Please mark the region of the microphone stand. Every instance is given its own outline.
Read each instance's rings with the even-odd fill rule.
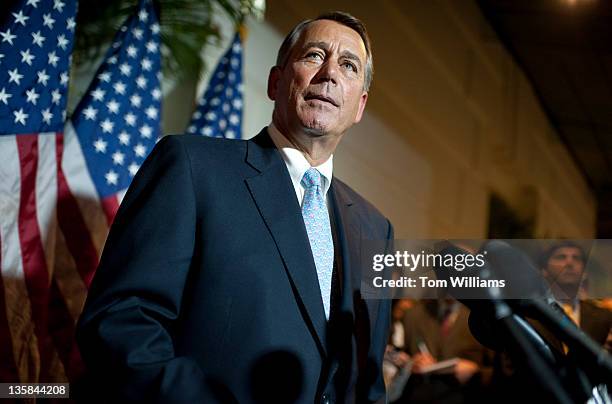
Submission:
[[[526,331],[525,324],[520,323],[514,315],[509,305],[505,302],[497,298],[492,299],[495,317],[510,337],[508,341],[512,341],[514,350],[522,353],[525,359],[525,363],[532,373],[540,382],[543,388],[560,404],[571,404],[574,402],[560,382],[559,378],[551,364],[551,358],[547,355],[543,354],[542,342],[535,340],[531,332]],[[550,349],[544,344],[546,348]]]
[[[532,312],[532,317],[536,318],[540,321],[564,342],[568,346],[570,355],[567,357],[574,360],[579,367],[589,376],[589,379],[595,383],[606,383],[608,387],[612,387],[612,359],[609,354],[591,339],[564,315],[561,315],[544,301],[534,299],[527,302],[521,302],[527,312]],[[556,310],[563,310],[559,308]]]
[[[517,319],[519,315],[514,315],[510,306],[503,298],[501,291],[497,288],[487,288],[480,298],[489,302],[493,310],[494,317],[508,336],[506,342],[510,349],[523,356],[526,366],[548,394],[560,404],[570,404],[574,403],[567,390],[562,384],[560,376],[555,370],[556,360],[548,346],[526,321]],[[438,244],[436,250],[445,254],[458,255],[467,252],[447,241]],[[490,244],[486,245],[497,255],[507,249],[506,244],[502,243]],[[484,267],[480,269],[480,274],[487,279],[493,273],[488,265],[496,255],[489,254],[489,263]],[[449,278],[446,269],[455,269],[451,266],[447,267],[443,265],[436,267],[436,274],[442,278]],[[469,299],[458,299],[472,309],[474,305],[469,304]],[[591,393],[587,392],[587,396]]]

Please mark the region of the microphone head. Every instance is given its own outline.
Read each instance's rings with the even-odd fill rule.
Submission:
[[[484,244],[475,255],[484,257],[484,265],[478,265],[476,261],[466,262],[465,256],[474,254],[447,241],[436,243],[436,251],[445,257],[450,257],[454,259],[444,260],[434,268],[437,278],[446,280],[448,294],[470,307],[471,303],[467,300],[479,299],[496,300],[494,299],[516,300],[515,305],[525,300],[548,298],[548,289],[541,273],[536,268],[526,254],[504,241],[498,240],[491,240]],[[462,262],[461,268],[457,268],[456,262]]]
[[[473,258],[481,252],[473,253],[454,244],[449,241],[444,241],[435,244],[435,251],[444,258],[438,264],[433,267],[437,278],[446,281],[446,291],[449,295],[458,300],[472,310],[482,308],[483,305],[488,305],[487,301],[495,298],[490,287],[482,287],[482,282],[487,282],[493,280],[489,263],[483,259],[479,261]]]
[[[494,278],[505,280],[505,286],[502,291],[502,298],[506,299],[522,301],[532,299],[542,299],[548,297],[548,289],[541,273],[532,263],[526,254],[504,241],[498,240],[491,240],[484,245],[482,250],[487,252],[487,259]]]
[[[487,321],[481,319],[491,319],[495,318],[492,301],[504,300],[512,307],[522,311],[530,306],[534,299],[540,300],[548,297],[548,290],[541,274],[531,262],[527,255],[504,241],[498,240],[491,240],[484,244],[476,254],[480,254],[486,258],[483,266],[468,265],[460,271],[451,264],[458,260],[444,260],[442,264],[434,268],[437,278],[446,280],[447,285],[446,292],[466,306],[480,318],[474,323],[483,323]],[[456,258],[471,253],[448,241],[437,243],[435,250],[440,254]],[[483,283],[503,281],[503,287],[482,287]],[[459,278],[462,282],[450,282],[451,278]],[[484,328],[478,327],[479,331]]]

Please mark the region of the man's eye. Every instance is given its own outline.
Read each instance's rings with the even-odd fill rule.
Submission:
[[[306,53],[306,58],[309,59],[314,59],[323,60],[323,56],[321,53],[317,52],[311,52],[307,54]]]
[[[356,73],[357,72],[357,68],[354,63],[349,62],[343,62],[341,66]]]

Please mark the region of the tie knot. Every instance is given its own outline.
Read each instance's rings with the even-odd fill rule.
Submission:
[[[321,175],[318,170],[314,168],[309,168],[304,174],[301,182],[302,184],[306,189],[314,187],[322,185],[321,184]]]

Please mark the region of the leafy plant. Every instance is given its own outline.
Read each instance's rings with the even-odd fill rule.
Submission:
[[[214,14],[221,9],[238,27],[247,15],[259,15],[262,11],[262,1],[251,0],[153,0],[160,20],[160,28],[162,43],[162,63],[165,74],[178,78],[187,75],[197,75],[204,67],[200,54],[203,47],[212,44],[218,44],[221,38],[219,28],[215,23]],[[135,12],[138,6],[138,0],[86,0],[79,2],[74,52],[74,63],[79,66],[94,62],[105,52],[113,37],[125,19]]]

